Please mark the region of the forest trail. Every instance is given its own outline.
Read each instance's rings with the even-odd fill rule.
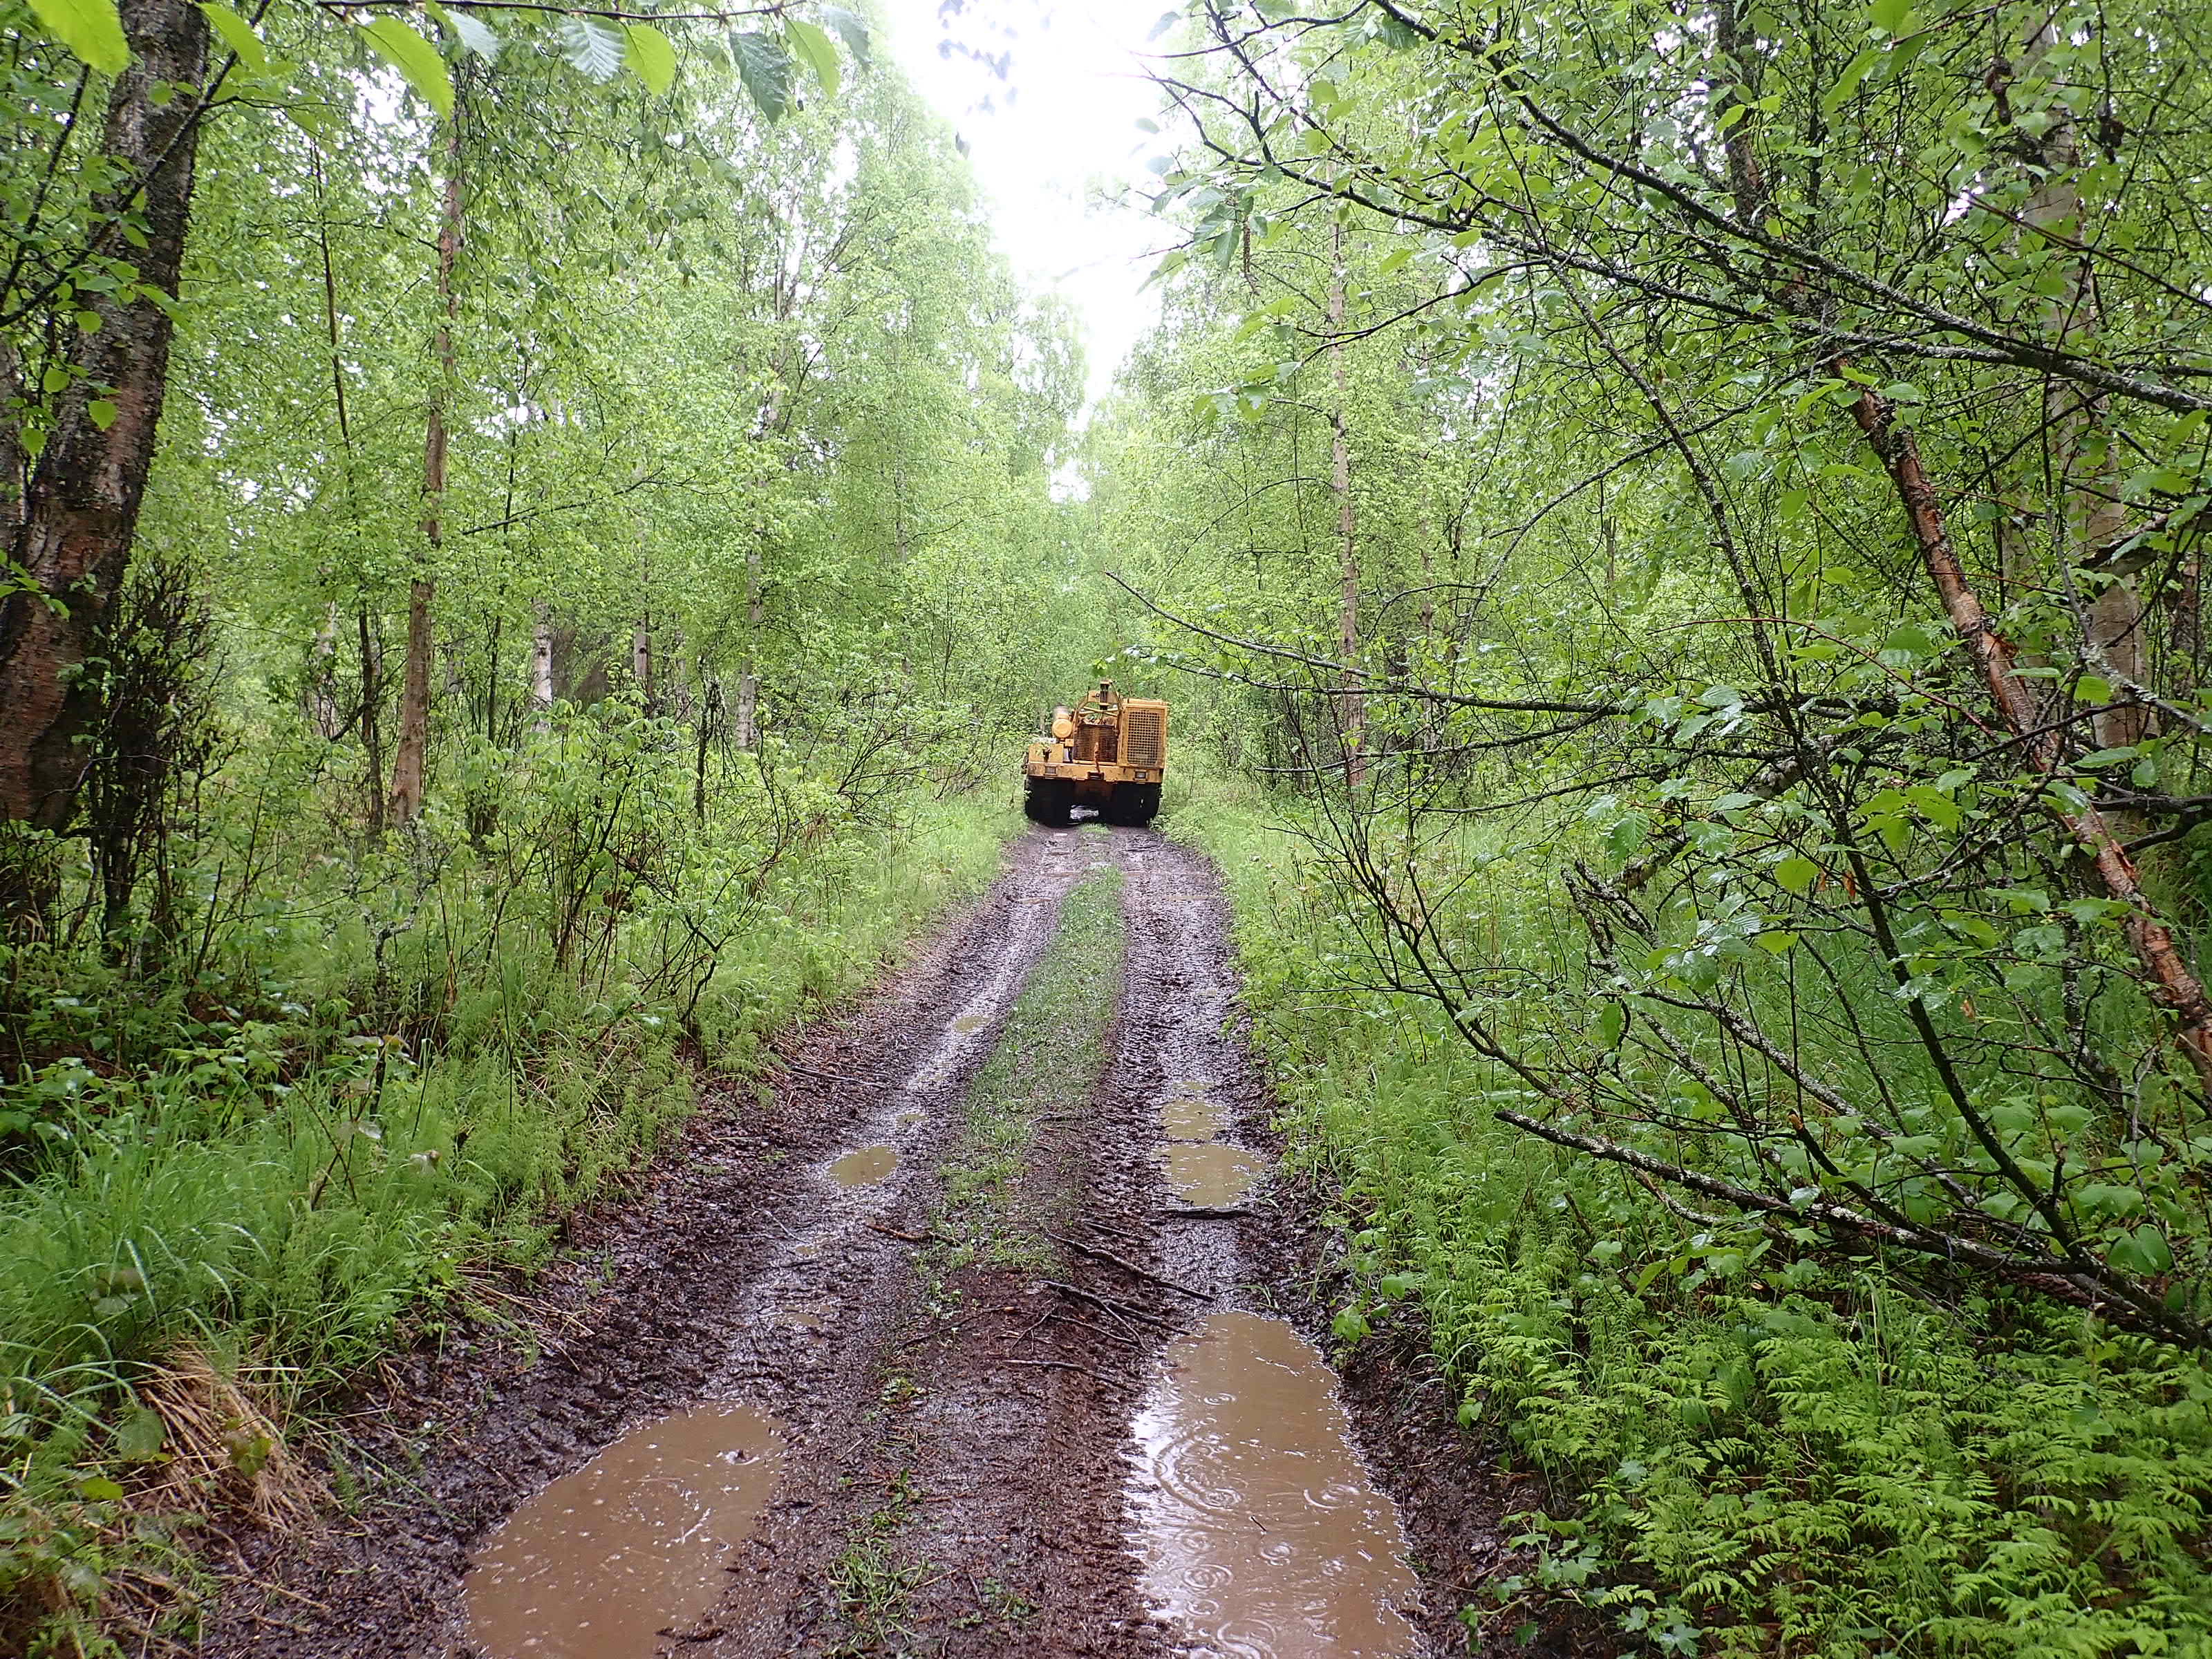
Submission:
[[[226,1598],[202,1650],[225,1659],[386,1655],[591,1659],[804,1654],[1402,1656],[1466,1648],[1455,1615],[1498,1558],[1493,1497],[1480,1475],[1421,1480],[1412,1469],[1449,1413],[1396,1377],[1340,1393],[1314,1345],[1319,1233],[1275,1178],[1266,1097],[1239,1031],[1225,904],[1206,860],[1150,830],[1032,830],[992,890],[867,999],[797,1037],[772,1088],[720,1091],[638,1193],[573,1222],[562,1265],[526,1305],[526,1340],[474,1330],[404,1361],[340,1454],[356,1497],[322,1540],[267,1548]],[[1121,962],[1087,960],[1094,938],[1121,940]]]

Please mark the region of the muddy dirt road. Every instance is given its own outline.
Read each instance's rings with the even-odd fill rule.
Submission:
[[[263,1543],[218,1608],[202,1650],[211,1656],[482,1655],[483,1659],[733,1659],[796,1654],[1398,1656],[1468,1650],[1457,1614],[1502,1559],[1492,1518],[1502,1508],[1410,1345],[1379,1344],[1340,1384],[1310,1340],[1325,1315],[1321,1239],[1303,1196],[1276,1175],[1267,1101],[1240,1033],[1224,903],[1206,860],[1152,831],[1085,827],[1030,832],[992,890],[873,994],[793,1040],[773,1087],[723,1089],[635,1194],[573,1222],[562,1269],[532,1290],[525,1334],[472,1329],[408,1360],[332,1454],[350,1503],[324,1538]]]

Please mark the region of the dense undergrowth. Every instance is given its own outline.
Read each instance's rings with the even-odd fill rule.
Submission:
[[[234,803],[184,876],[186,885],[240,887],[156,972],[56,939],[0,958],[11,1079],[0,1095],[0,1153],[12,1182],[0,1196],[0,1650],[93,1653],[121,1632],[189,1624],[194,1516],[241,1510],[270,1519],[305,1515],[313,1498],[285,1432],[391,1349],[460,1318],[501,1318],[517,1284],[555,1248],[562,1217],[663,1146],[691,1108],[700,1066],[743,1076],[768,1033],[864,981],[922,922],[986,879],[1016,818],[999,799],[910,799],[881,822],[862,821],[823,781],[739,757],[714,769],[712,810],[691,822],[692,757],[662,725],[611,709],[564,721],[499,775],[501,809],[469,826],[432,811],[410,836],[352,846],[298,833],[313,790]]]
[[[1248,1004],[1285,1113],[1294,1164],[1336,1192],[1358,1292],[1335,1322],[1340,1339],[1356,1342],[1394,1303],[1416,1305],[1462,1399],[1462,1421],[1501,1428],[1514,1455],[1576,1498],[1567,1519],[1530,1511],[1522,1539],[1540,1565],[1466,1616],[1515,1628],[1534,1598],[1567,1595],[1603,1609],[1638,1650],[1673,1654],[2199,1655],[2212,1652],[2212,1375],[2201,1357],[2103,1329],[2082,1316],[2032,1297],[1901,1270],[1875,1254],[1791,1256],[1748,1229],[1715,1232],[1680,1218],[1625,1170],[1573,1157],[1494,1119],[1516,1092],[1460,1042],[1436,1002],[1361,987],[1362,948],[1297,835],[1258,796],[1207,790],[1173,815],[1172,830],[1218,858],[1234,903]],[[1561,922],[1539,881],[1506,862],[1474,907],[1492,953],[1545,959]]]

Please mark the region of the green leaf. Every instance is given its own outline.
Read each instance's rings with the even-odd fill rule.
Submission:
[[[1852,96],[1884,55],[1880,48],[1867,48],[1854,57],[1820,100],[1824,112],[1832,115]]]
[[[673,82],[678,63],[672,45],[662,32],[649,25],[634,24],[627,26],[626,64],[655,96],[666,94]]]
[[[2162,1273],[2172,1270],[2174,1261],[2170,1245],[2160,1229],[2147,1222],[2115,1242],[2110,1251],[2112,1263],[2125,1271],[2145,1273]]]
[[[2112,688],[2108,681],[2100,677],[2085,674],[2075,683],[2074,696],[2077,701],[2096,703],[2105,703],[2111,702]]]
[[[115,1433],[117,1450],[123,1457],[134,1461],[150,1461],[161,1455],[166,1437],[166,1425],[159,1413],[143,1406],[137,1406],[124,1414],[118,1424]]]
[[[1626,1012],[1619,1002],[1607,1002],[1601,1011],[1598,1019],[1598,1036],[1601,1046],[1609,1052],[1619,1047],[1626,1030]]]
[[[124,1496],[124,1489],[113,1480],[104,1477],[94,1477],[79,1481],[79,1492],[87,1500],[95,1502],[112,1502],[120,1500]]]
[[[266,73],[269,64],[266,48],[247,20],[229,7],[212,0],[204,0],[199,7],[214,29],[242,64],[256,74]]]
[[[31,0],[32,9],[48,34],[95,71],[111,76],[121,73],[130,61],[129,49],[120,23],[116,0]]]
[[[335,147],[344,135],[344,130],[327,105],[317,101],[285,105],[284,112],[301,131],[316,143],[327,148]]]
[[[1914,659],[1924,658],[1937,654],[1943,647],[1942,639],[1928,627],[1917,623],[1906,623],[1892,630],[1885,641],[1882,649]]]
[[[865,71],[872,67],[870,33],[865,20],[852,9],[842,6],[830,6],[823,9],[819,14],[823,21],[842,40],[859,67]]]
[[[797,18],[787,18],[785,26],[786,39],[793,52],[811,69],[827,97],[836,97],[839,84],[839,67],[836,48],[824,31]]]
[[[1955,830],[1962,819],[1961,811],[1954,800],[1933,787],[1922,785],[1910,787],[1904,793],[1916,811],[1923,818],[1946,832]]]
[[[629,49],[625,35],[595,20],[571,15],[562,16],[556,26],[564,58],[578,71],[594,82],[604,82],[612,78],[622,68]]]
[[[1793,893],[1802,895],[1809,890],[1820,873],[1820,866],[1814,860],[1797,855],[1794,855],[1783,860],[1774,866],[1774,873],[1777,882]]]
[[[113,402],[103,399],[96,399],[88,404],[87,411],[88,417],[99,430],[106,431],[117,417],[118,409]]]
[[[385,16],[361,26],[362,33],[374,50],[398,70],[410,84],[441,116],[451,116],[454,90],[446,64],[436,49],[416,30],[396,17]]]
[[[1875,26],[1893,38],[1901,33],[1911,10],[1911,0],[1872,0],[1868,8],[1869,16]]]
[[[778,119],[791,108],[793,64],[781,42],[775,37],[756,31],[735,34],[731,43],[743,86],[763,116],[771,122]]]

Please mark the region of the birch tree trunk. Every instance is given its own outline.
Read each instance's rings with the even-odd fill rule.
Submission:
[[[1336,503],[1336,531],[1340,546],[1340,584],[1338,647],[1346,672],[1340,702],[1343,769],[1346,784],[1355,787],[1364,780],[1364,761],[1363,753],[1364,702],[1353,667],[1359,644],[1358,621],[1359,574],[1352,495],[1346,410],[1347,379],[1340,341],[1346,319],[1346,279],[1343,227],[1340,222],[1332,226],[1331,276],[1328,313],[1331,332],[1328,351],[1335,398],[1331,416],[1331,489]]]
[[[420,813],[424,793],[434,634],[434,564],[442,545],[442,520],[447,459],[447,405],[453,389],[454,356],[453,333],[458,307],[453,274],[461,237],[461,130],[463,106],[458,101],[447,119],[443,205],[436,247],[435,294],[439,317],[434,339],[434,381],[427,410],[423,478],[425,562],[410,585],[407,642],[403,678],[399,728],[392,764],[389,817],[395,827],[408,828]]]
[[[2053,380],[2045,387],[2044,410],[2055,471],[2053,514],[2062,543],[2058,556],[2095,585],[2083,605],[2081,621],[2091,663],[2119,681],[2143,684],[2147,666],[2142,609],[2134,570],[2116,567],[2109,551],[2121,538],[2124,516],[2108,445],[2108,400]],[[2036,147],[2042,177],[2023,209],[2022,220],[2051,253],[2085,237],[2077,173],[2081,161],[2080,131],[2072,113],[2061,103],[2052,105],[2052,122]],[[2055,349],[2087,350],[2103,322],[2094,269],[2086,256],[2070,257],[2064,283],[2045,308],[2044,319]],[[2100,708],[2091,724],[2096,748],[2133,745],[2148,733],[2148,709],[2124,693]],[[2032,68],[2056,45],[2056,19],[2045,15],[2028,42],[2022,60]]]
[[[77,676],[130,559],[164,399],[173,325],[165,307],[144,297],[121,303],[87,294],[78,296],[100,319],[97,329],[76,337],[74,384],[58,397],[46,442],[27,477],[9,552],[34,586],[0,599],[0,817],[58,829],[70,818],[85,763],[76,741],[94,716],[93,691]],[[136,185],[127,198],[104,198],[95,205],[104,218],[137,208],[145,245],[130,251],[144,288],[176,294],[189,218],[207,61],[206,17],[191,0],[122,0],[120,16],[132,58],[110,90],[100,148]],[[21,453],[13,418],[7,419],[8,451]],[[104,425],[92,416],[95,398],[112,410]]]
[[[554,635],[548,607],[543,600],[532,602],[531,670],[532,730],[542,737],[550,732],[549,713],[554,700]]]

